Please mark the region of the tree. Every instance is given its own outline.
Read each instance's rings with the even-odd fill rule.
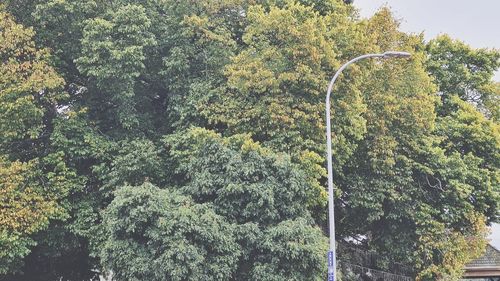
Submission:
[[[480,49],[474,49],[459,40],[455,40],[446,35],[442,35],[430,41],[426,47],[429,58],[427,64],[427,68],[429,72],[435,79],[436,83],[439,87],[443,101],[453,95],[457,95],[462,99],[476,105],[479,110],[490,117],[498,116],[498,104],[499,92],[498,88],[492,80],[494,73],[500,66],[500,53],[498,50]]]
[[[253,142],[248,137],[242,136],[223,138],[211,131],[195,128],[181,134],[171,136],[167,139],[179,182],[177,187],[159,188],[147,182],[137,186],[127,186],[117,189],[114,200],[106,209],[103,223],[108,234],[101,255],[104,264],[118,279],[135,280],[196,280],[200,279],[215,280],[280,280],[285,276],[291,280],[322,280],[324,273],[322,265],[327,244],[321,230],[311,224],[310,216],[305,206],[307,188],[300,172],[285,155],[277,155]]]
[[[44,190],[39,186],[33,186],[35,174],[29,171],[35,167],[34,163],[8,162],[2,159],[0,166],[0,173],[1,179],[0,183],[1,197],[0,220],[1,224],[0,233],[0,274],[2,275],[16,270],[22,264],[22,260],[36,243],[31,237],[31,235],[47,227],[49,219],[55,217],[59,211],[56,203],[40,191]]]
[[[426,47],[428,58],[426,66],[439,88],[439,95],[442,102],[437,107],[437,122],[436,132],[440,149],[439,157],[429,161],[432,176],[427,185],[439,190],[445,199],[440,213],[441,219],[447,222],[441,228],[455,229],[442,235],[453,239],[443,239],[442,245],[431,243],[433,247],[445,249],[437,262],[442,264],[441,268],[436,263],[423,272],[421,276],[430,280],[437,278],[459,278],[461,274],[460,267],[474,256],[478,256],[484,249],[485,229],[484,225],[498,220],[498,199],[500,195],[498,180],[498,157],[500,149],[500,137],[498,129],[498,87],[492,80],[495,71],[500,65],[500,54],[497,50],[474,49],[462,42],[443,35],[429,42]],[[437,255],[430,254],[424,259],[436,259]],[[459,255],[465,251],[470,255]],[[469,249],[476,249],[472,254]]]
[[[492,175],[481,167],[479,159],[452,150],[443,141],[442,134],[448,130],[453,130],[451,124],[442,124],[436,113],[438,102],[433,93],[435,89],[425,71],[425,54],[417,52],[423,48],[421,39],[397,32],[397,22],[393,20],[388,11],[383,9],[367,22],[367,38],[376,41],[383,50],[412,48],[414,54],[411,62],[394,62],[376,65],[363,74],[367,79],[362,85],[367,103],[367,134],[359,144],[349,163],[343,167],[336,179],[342,190],[340,202],[345,208],[339,208],[340,219],[348,222],[340,226],[347,236],[359,237],[372,248],[392,260],[396,260],[413,265],[419,280],[434,280],[448,276],[459,276],[464,264],[476,257],[484,246],[485,225],[490,216],[483,206],[497,207],[490,200],[499,196],[487,175]],[[492,148],[486,158],[494,157],[498,150],[494,128],[482,131],[484,138],[490,140],[487,147]],[[458,241],[470,241],[478,252],[472,252],[466,247],[467,243],[458,244]],[[483,196],[486,189],[491,191],[487,196]],[[429,250],[430,240],[435,242]],[[360,228],[359,220],[365,222]],[[463,142],[455,139],[454,144]]]
[[[228,280],[235,273],[236,265],[240,253],[234,235],[234,226],[226,222],[224,218],[214,213],[208,205],[193,204],[188,197],[157,188],[148,182],[140,186],[134,187],[129,186],[118,189],[116,197],[107,209],[104,220],[109,235],[103,247],[102,254],[103,263],[111,270],[116,278],[126,280],[196,280],[200,279],[215,280]]]
[[[282,276],[294,280],[315,280],[323,277],[325,241],[320,229],[327,231],[324,156],[324,96],[328,82],[340,63],[362,54],[393,49],[413,52],[410,60],[366,60],[348,68],[336,84],[332,97],[334,157],[338,238],[355,239],[388,259],[409,263],[421,280],[452,279],[459,275],[462,265],[479,253],[484,245],[484,226],[498,219],[498,85],[491,81],[491,75],[498,66],[498,51],[476,50],[443,36],[425,45],[422,37],[399,32],[398,23],[386,8],[369,19],[359,19],[354,7],[339,0],[316,0],[130,1],[56,0],[44,1],[6,0],[5,5],[17,20],[37,32],[13,24],[10,16],[1,18],[6,31],[0,48],[3,60],[0,90],[0,156],[6,177],[2,183],[10,198],[19,198],[22,207],[30,200],[41,206],[33,232],[15,236],[18,242],[4,246],[21,249],[5,268],[7,280],[88,280],[109,269],[125,279],[190,279],[186,272],[213,278],[245,280],[278,280]],[[196,259],[177,261],[171,251],[180,245],[188,245]],[[151,222],[132,221],[118,211],[153,215]],[[169,234],[165,220],[181,230],[179,237]],[[207,226],[199,229],[184,222],[187,216]],[[211,267],[200,269],[198,265],[201,260],[210,262]],[[209,241],[218,246],[211,257],[209,253]],[[119,251],[125,251],[129,260],[120,260]],[[16,218],[19,209],[4,216]],[[123,233],[123,226],[139,229]],[[130,249],[142,254],[136,260]],[[222,237],[205,234],[214,231]],[[157,245],[165,246],[155,253]]]
[[[260,6],[252,7],[248,12],[249,24],[242,37],[244,43],[248,46],[232,59],[225,72],[228,82],[225,90],[216,92],[210,99],[210,106],[205,110],[209,121],[226,127],[225,132],[230,134],[251,132],[254,139],[274,149],[294,154],[306,149],[319,153],[322,149],[324,126],[322,120],[324,108],[324,83],[338,64],[328,36],[326,20],[310,7],[291,2],[283,7],[271,7],[269,11]],[[363,127],[362,121],[353,116],[344,124],[340,124],[342,131],[354,137],[358,136]],[[358,106],[359,102],[351,99],[352,105],[343,110],[341,114],[359,114]],[[350,139],[346,136],[344,140]]]
[[[136,80],[144,68],[145,53],[144,49],[156,43],[153,35],[148,30],[151,24],[142,6],[134,5],[126,5],[111,13],[109,19],[96,18],[87,21],[83,31],[82,46],[82,55],[76,60],[77,66],[81,73],[93,80],[91,83],[97,87],[97,91],[109,96],[105,100],[109,101],[117,123],[125,129],[134,129],[140,124],[135,107],[134,89]]]
[[[48,49],[37,49],[33,41],[34,31],[14,22],[13,18],[1,6],[0,14],[1,18],[0,27],[0,41],[2,45],[0,49],[0,55],[2,59],[0,82],[0,118],[1,122],[0,129],[1,133],[0,146],[2,154],[9,153],[15,158],[24,160],[33,158],[41,147],[41,141],[46,141],[51,129],[50,120],[55,116],[56,103],[65,97],[60,90],[64,82],[49,64],[50,59]],[[28,153],[31,144],[35,145],[35,152]]]
[[[205,129],[194,128],[189,131],[170,136],[166,140],[176,170],[174,177],[180,180],[179,188],[183,193],[189,194],[197,204],[211,204],[216,213],[223,216],[225,220],[237,225],[237,237],[243,253],[239,260],[237,275],[232,279],[241,280],[278,280],[284,276],[291,280],[319,280],[324,278],[324,253],[327,247],[326,240],[319,229],[312,224],[311,215],[307,207],[310,200],[318,197],[317,190],[307,179],[307,175],[302,172],[300,165],[293,163],[288,155],[281,153],[277,154],[255,142],[247,135],[236,135],[226,138]]]
[[[34,31],[16,23],[10,15],[0,5],[0,57],[2,61],[0,68],[0,189],[1,196],[0,205],[0,276],[17,271],[36,242],[32,236],[47,227],[50,219],[65,218],[65,211],[60,201],[67,194],[71,175],[58,155],[48,156],[48,137],[52,130],[52,123],[58,103],[66,96],[60,91],[63,81],[49,64],[49,55],[47,49],[37,49],[33,41]]]

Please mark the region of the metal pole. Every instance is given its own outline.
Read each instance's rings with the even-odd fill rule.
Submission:
[[[332,150],[331,148],[332,144],[330,102],[331,91],[336,80],[342,71],[351,64],[362,59],[374,57],[387,58],[393,58],[410,57],[411,54],[404,52],[398,52],[390,51],[380,54],[368,54],[357,57],[344,64],[334,75],[328,87],[326,99],[326,123],[327,145],[327,161],[328,183],[329,231],[330,245],[328,255],[328,281],[336,281],[336,257],[335,230],[334,207],[333,173],[332,160]]]

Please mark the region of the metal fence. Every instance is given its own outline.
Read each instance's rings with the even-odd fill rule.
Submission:
[[[340,269],[342,273],[342,281],[412,281],[415,280],[411,277],[405,276],[377,270],[360,266],[339,261]]]
[[[413,271],[411,267],[397,262],[390,262],[375,252],[365,250],[343,243],[339,243],[338,246],[339,268],[343,276],[342,281],[412,281]]]

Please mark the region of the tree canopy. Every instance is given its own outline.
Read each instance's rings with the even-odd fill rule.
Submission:
[[[376,251],[388,263],[396,261],[410,265],[417,280],[458,280],[465,264],[484,251],[488,224],[500,221],[500,165],[499,84],[491,79],[500,65],[500,53],[493,49],[475,49],[444,34],[426,43],[421,35],[403,33],[390,10],[385,7],[369,19],[361,19],[349,0],[312,0],[132,1],[54,0],[44,1],[6,0],[0,7],[0,271],[0,280],[98,280],[99,275],[110,275],[117,280],[325,280],[327,240],[324,103],[326,88],[333,73],[346,61],[361,54],[397,50],[412,52],[411,59],[365,60],[346,69],[337,82],[332,95],[333,152],[337,240],[356,241],[357,246]]]

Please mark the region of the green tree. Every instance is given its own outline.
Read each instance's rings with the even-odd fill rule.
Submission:
[[[446,35],[442,35],[432,40],[427,44],[426,48],[429,58],[427,64],[427,68],[430,74],[435,78],[435,82],[439,87],[440,94],[443,100],[449,98],[450,96],[457,95],[462,99],[476,105],[479,110],[488,116],[498,119],[498,101],[500,93],[498,87],[492,80],[495,72],[500,66],[500,51],[493,49],[475,49],[458,40],[455,40]]]
[[[34,151],[28,146],[40,144],[34,147],[41,150],[42,140],[46,141],[51,129],[50,122],[55,114],[57,101],[65,97],[61,93],[61,87],[64,82],[49,64],[50,59],[48,49],[37,49],[33,41],[34,31],[16,23],[10,15],[1,6],[0,14],[0,44],[0,55],[2,62],[0,69],[0,118],[1,122],[0,129],[1,133],[0,146],[2,154],[11,153],[13,158],[30,159],[37,155],[41,151]]]
[[[52,123],[59,102],[65,98],[61,88],[64,82],[49,64],[50,59],[48,50],[37,48],[33,41],[34,31],[16,23],[10,15],[5,12],[4,6],[0,6],[0,58],[2,58],[0,69],[0,217],[0,276],[17,271],[23,262],[23,258],[29,254],[36,241],[32,238],[36,233],[47,228],[50,219],[64,218],[66,213],[60,200],[64,198],[72,184],[71,180],[75,175],[69,171],[62,160],[61,155],[51,154],[48,147],[49,137],[53,129]]]
[[[87,20],[83,30],[82,47],[82,54],[76,61],[78,70],[92,80],[91,84],[96,86],[96,90],[109,97],[105,99],[111,103],[110,107],[117,124],[121,125],[124,129],[134,129],[140,124],[135,108],[134,87],[136,78],[140,76],[144,67],[145,53],[144,49],[156,43],[153,35],[148,31],[151,23],[147,16],[143,7],[136,5],[126,5],[111,13],[109,19],[99,18]]]
[[[140,186],[134,187],[129,186],[118,189],[115,199],[108,207],[104,216],[104,223],[109,234],[102,250],[102,257],[104,265],[113,272],[114,277],[125,280],[228,280],[235,273],[237,260],[240,254],[238,245],[235,240],[234,226],[230,224],[222,217],[214,213],[208,205],[195,204],[187,197],[165,189],[159,189],[148,182]]]
[[[345,231],[344,236],[364,237],[363,241],[370,247],[388,258],[413,265],[416,275],[422,280],[434,280],[447,277],[456,279],[465,264],[476,256],[484,246],[485,225],[491,218],[491,213],[483,207],[488,206],[498,212],[496,204],[492,202],[498,195],[493,174],[481,165],[482,159],[450,149],[450,143],[443,139],[444,132],[454,129],[451,123],[443,124],[437,113],[440,105],[430,78],[426,74],[426,55],[421,52],[424,48],[421,38],[406,35],[396,30],[398,25],[387,9],[383,9],[366,23],[365,40],[376,42],[381,50],[396,49],[413,49],[412,61],[392,61],[388,63],[371,65],[369,70],[362,74],[365,80],[360,84],[367,103],[366,119],[367,133],[360,142],[349,163],[343,166],[336,179],[341,190],[340,202],[347,206],[339,210],[340,220],[347,221],[338,228]],[[497,138],[498,134],[491,124],[481,131],[482,136],[472,141],[481,148],[481,139],[486,139],[491,150],[479,157],[491,158],[498,153]],[[457,243],[470,240],[476,251],[467,250],[467,243]],[[454,139],[453,143],[458,145],[465,140]],[[457,129],[467,124],[456,124]],[[450,137],[460,135],[450,132]],[[359,221],[365,222],[361,227]]]
[[[0,276],[16,270],[22,264],[22,260],[36,243],[31,237],[31,235],[47,227],[49,219],[54,217],[61,211],[53,200],[43,193],[41,186],[36,186],[35,176],[30,170],[36,167],[33,163],[7,162],[3,158],[0,165],[0,192],[1,196],[0,207],[0,221],[1,225],[0,232]]]
[[[426,280],[443,279],[456,279],[460,277],[462,265],[475,256],[479,255],[484,250],[485,234],[484,224],[498,221],[498,199],[500,195],[500,187],[498,179],[500,147],[500,137],[498,129],[498,84],[492,81],[493,73],[500,67],[500,54],[497,50],[481,49],[474,49],[462,42],[444,35],[430,41],[425,48],[429,58],[426,65],[428,71],[434,79],[439,89],[439,95],[442,102],[437,107],[437,120],[435,133],[438,139],[439,152],[429,160],[430,166],[428,183],[444,200],[440,209],[432,216],[442,223],[441,230],[426,234],[435,237],[438,232],[448,231],[437,236],[451,237],[435,243],[428,243],[435,238],[426,237],[427,244],[433,246],[422,246],[428,254],[420,260],[438,260],[420,275]],[[429,249],[434,247],[443,249],[441,255],[437,255]]]
[[[45,1],[5,0],[5,5],[18,21],[34,30],[15,25],[10,16],[2,16],[0,106],[0,156],[4,173],[5,198],[19,198],[21,203],[33,199],[44,212],[32,214],[39,219],[30,233],[14,236],[24,244],[6,242],[2,246],[21,249],[5,268],[7,280],[87,280],[98,277],[95,270],[111,269],[125,279],[169,279],[177,268],[183,272],[170,278],[189,279],[188,271],[224,279],[257,280],[312,280],[323,278],[325,242],[320,229],[326,230],[326,203],[324,157],[324,97],[326,85],[340,63],[362,54],[393,49],[413,52],[410,60],[366,60],[348,68],[336,84],[332,99],[337,228],[339,238],[355,238],[388,259],[410,263],[421,280],[452,279],[459,275],[463,264],[478,254],[484,245],[484,225],[498,220],[498,85],[490,80],[498,64],[498,51],[475,50],[458,41],[442,36],[425,45],[423,37],[402,33],[389,10],[383,9],[370,19],[359,19],[355,8],[339,0],[311,0],[135,1],[53,0]],[[175,260],[169,249],[176,249],[178,241],[189,244],[197,260]],[[145,272],[159,260],[152,245],[140,241],[136,232],[164,247],[166,254],[156,272]],[[155,218],[143,226],[116,211],[139,212],[144,209]],[[202,270],[197,266],[202,259],[216,265],[206,242],[215,240],[222,263]],[[166,231],[165,217],[173,219],[170,226],[182,229],[182,236],[158,236]],[[207,228],[199,229],[182,221],[189,216],[200,222],[212,218]],[[140,227],[141,231],[122,233],[122,226]],[[119,260],[120,248],[125,246],[128,260]],[[13,226],[2,239],[14,237]],[[5,213],[6,221],[21,212]],[[143,254],[134,260],[132,248]],[[209,231],[220,233],[219,237],[206,236]],[[137,199],[141,206],[128,204]],[[185,214],[174,211],[182,206]],[[189,240],[192,233],[198,240]]]
[[[324,254],[327,244],[321,230],[313,226],[305,204],[306,198],[306,182],[297,165],[292,164],[285,155],[277,155],[255,143],[245,136],[226,138],[204,129],[195,128],[181,134],[169,136],[167,140],[175,164],[175,174],[180,179],[177,186],[161,189],[147,182],[139,186],[128,186],[117,189],[113,202],[107,207],[104,217],[104,225],[108,234],[101,255],[104,264],[118,279],[135,280],[196,280],[200,279],[217,280],[279,280],[285,277],[291,280],[322,280],[324,273]]]

